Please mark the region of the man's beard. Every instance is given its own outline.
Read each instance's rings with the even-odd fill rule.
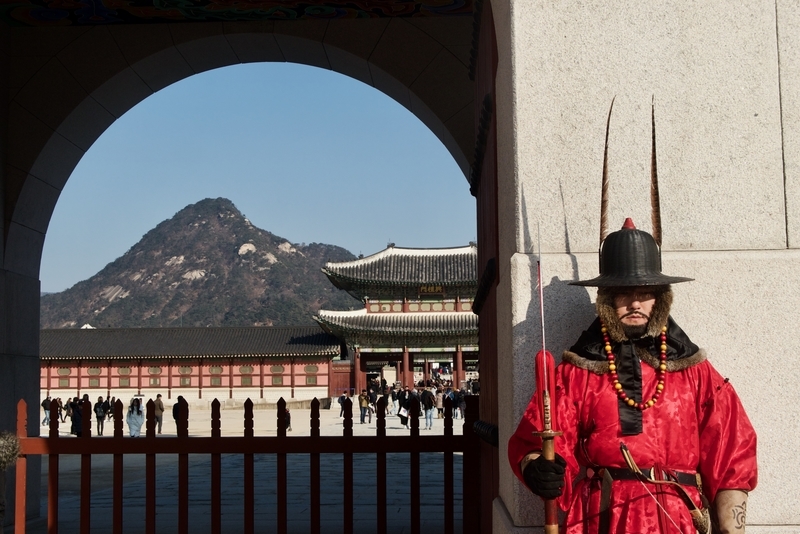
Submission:
[[[646,334],[649,322],[641,325],[628,325],[623,323],[621,324],[623,331],[628,339],[638,339]]]

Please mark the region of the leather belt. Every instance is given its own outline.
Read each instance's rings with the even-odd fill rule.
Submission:
[[[638,480],[638,475],[629,469],[610,467],[601,467],[596,470],[595,476],[601,480],[601,488],[598,529],[598,534],[609,534],[610,512],[609,508],[612,485],[614,480]],[[682,486],[691,486],[699,489],[696,474],[660,469],[665,479],[680,484],[677,486],[673,486],[691,514],[694,523],[699,532],[708,533],[708,511],[697,507],[686,491]],[[650,479],[657,480],[652,475],[653,468],[641,469],[643,475]],[[708,505],[701,495],[703,502]]]
[[[679,483],[685,486],[698,487],[696,474],[667,470],[662,470],[666,480],[671,480]],[[602,467],[597,470],[599,476],[603,477],[603,471],[607,472],[613,480],[638,480],[637,474],[630,470],[625,468]],[[652,468],[641,469],[642,473],[648,478],[655,478],[651,476]]]

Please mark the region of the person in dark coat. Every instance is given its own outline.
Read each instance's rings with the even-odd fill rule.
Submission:
[[[346,391],[343,391],[341,395],[338,399],[338,403],[340,406],[340,413],[339,417],[342,418],[344,417],[344,410],[345,406],[344,404],[348,397]]]
[[[80,400],[78,397],[74,397],[73,401],[69,405],[71,417],[71,434],[81,437],[82,433],[82,408]]]
[[[175,402],[172,407],[172,412],[177,428],[178,422],[180,407],[180,402],[186,402],[182,396],[178,396]],[[187,414],[187,422],[188,420],[188,403],[186,408]]]
[[[102,395],[95,404],[93,408],[96,418],[97,435],[102,437],[104,428],[104,423],[106,416],[106,409],[107,403],[104,403]]]
[[[408,410],[410,406],[410,402],[411,396],[408,385],[403,390],[399,392],[397,396],[399,408],[399,415],[401,424],[406,428],[409,428],[408,423]]]

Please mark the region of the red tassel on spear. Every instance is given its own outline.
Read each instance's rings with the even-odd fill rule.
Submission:
[[[555,430],[556,422],[555,403],[556,399],[555,382],[555,362],[551,353],[546,350],[545,335],[543,290],[541,260],[541,243],[539,237],[539,254],[537,260],[537,279],[540,310],[542,349],[536,354],[535,361],[536,396],[543,424],[542,431],[533,433],[542,439],[542,455],[544,459],[551,462],[555,462],[555,453],[554,438],[563,433]],[[543,499],[545,510],[545,521],[544,530],[545,534],[558,534],[558,507],[555,499]]]

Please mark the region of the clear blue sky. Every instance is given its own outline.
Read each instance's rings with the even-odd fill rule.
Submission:
[[[465,245],[476,238],[475,203],[463,174],[441,142],[410,112],[376,89],[334,72],[295,64],[272,63],[234,66],[199,74],[166,88],[140,103],[109,127],[85,155],[66,184],[53,214],[45,241],[40,275],[43,292],[61,291],[93,275],[133,246],[147,231],[185,207],[206,197],[230,199],[253,224],[296,243],[318,242],[339,245],[357,254],[369,255],[384,249],[389,241],[404,247],[448,247]]]

